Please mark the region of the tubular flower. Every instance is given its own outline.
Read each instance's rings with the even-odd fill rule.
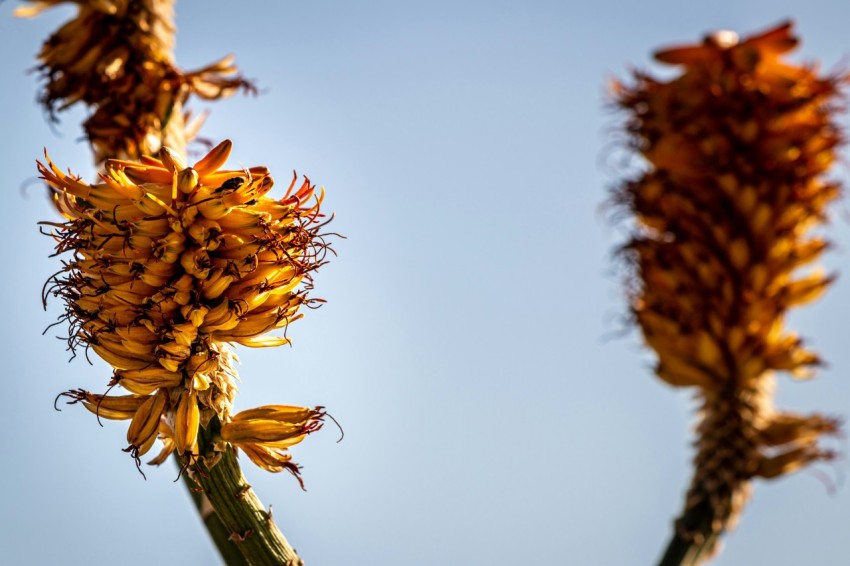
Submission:
[[[63,318],[70,322],[69,346],[86,345],[115,368],[110,385],[120,385],[132,395],[102,397],[78,389],[64,394],[105,419],[129,419],[128,449],[137,460],[160,436],[167,452],[154,460],[159,463],[174,449],[185,455],[198,455],[198,430],[215,418],[224,442],[231,441],[267,470],[256,451],[285,449],[316,429],[324,413],[317,409],[257,409],[241,413],[298,427],[299,434],[279,438],[228,436],[236,381],[235,358],[227,343],[256,347],[275,346],[288,343],[287,337],[266,335],[299,318],[299,306],[319,301],[307,298],[312,272],[325,263],[326,244],[322,238],[319,208],[322,198],[306,178],[299,187],[294,179],[281,200],[267,196],[274,182],[265,166],[241,170],[221,170],[230,153],[231,143],[224,141],[191,167],[166,147],[157,159],[146,157],[140,162],[107,160],[100,184],[87,184],[63,172],[48,158],[37,167],[54,192],[56,206],[68,221],[52,224],[57,253],[72,252],[72,257],[50,281],[46,293],[62,297],[67,305]],[[298,471],[294,464],[281,465],[276,470]]]
[[[614,199],[636,216],[636,230],[624,250],[635,276],[630,309],[648,344],[658,355],[656,374],[671,386],[697,388],[703,400],[694,476],[678,531],[685,537],[716,537],[733,523],[747,497],[749,479],[778,477],[813,461],[833,458],[833,453],[817,447],[820,435],[837,433],[837,421],[818,415],[804,416],[774,411],[771,402],[774,369],[805,378],[820,359],[782,325],[787,309],[816,299],[833,279],[815,270],[801,277],[794,272],[816,259],[829,245],[824,239],[811,235],[810,229],[825,220],[825,207],[840,194],[838,185],[823,179],[842,137],[833,117],[840,77],[819,76],[813,67],[788,64],[781,56],[797,45],[789,23],[743,41],[726,31],[707,37],[702,44],[663,50],[654,57],[680,69],[679,75],[665,82],[637,72],[631,85],[615,84],[617,103],[630,114],[626,127],[633,147],[649,163],[646,171],[618,188]]]
[[[94,108],[83,126],[91,143],[98,163],[116,157],[135,159],[156,153],[162,144],[183,147],[202,124],[198,120],[185,130],[182,108],[191,93],[210,100],[229,96],[239,89],[253,91],[254,87],[239,75],[230,56],[197,71],[183,72],[174,65],[173,51],[174,47],[173,0],[31,0],[32,5],[18,8],[16,14],[23,17],[32,17],[50,7],[70,1],[78,4],[78,15],[57,30],[44,44],[39,55],[39,69],[46,83],[40,99],[51,116],[79,102]]]
[[[302,441],[307,435],[320,429],[326,414],[322,407],[310,408],[276,405],[270,405],[248,410],[236,414],[231,421],[222,425],[220,434],[223,441],[229,442],[239,448],[258,466],[270,472],[279,472],[285,469],[291,472],[301,482],[298,466],[291,461],[291,455],[285,450]]]

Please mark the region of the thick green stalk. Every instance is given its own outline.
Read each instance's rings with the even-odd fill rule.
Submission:
[[[199,432],[199,444],[201,455],[194,466],[190,466],[191,479],[199,485],[214,510],[229,540],[238,547],[247,563],[253,566],[303,566],[303,562],[275,524],[271,512],[266,510],[249,485],[241,472],[234,448],[228,444],[223,452],[217,452],[213,458],[203,456],[209,454],[212,443],[210,439],[217,427],[217,419],[213,419],[208,429],[201,428]],[[239,562],[226,562],[231,565]],[[215,534],[210,530],[211,535],[215,538]]]
[[[235,542],[230,539],[230,533],[216,513],[200,486],[188,474],[184,472],[183,479],[201,518],[208,532],[225,563],[230,566],[244,566],[248,564],[239,547]],[[175,458],[176,463],[180,466],[179,460]]]

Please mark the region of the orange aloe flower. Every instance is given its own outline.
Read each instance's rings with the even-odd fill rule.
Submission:
[[[232,416],[236,374],[230,343],[254,347],[276,346],[290,342],[284,335],[268,335],[299,318],[299,307],[322,301],[308,298],[312,273],[326,262],[327,245],[323,239],[320,206],[323,197],[307,179],[297,185],[295,177],[282,199],[269,197],[274,182],[265,166],[239,170],[222,169],[232,147],[226,140],[192,166],[165,147],[157,159],[145,157],[140,162],[108,159],[99,184],[88,184],[58,168],[50,159],[38,164],[40,173],[54,191],[55,204],[67,220],[63,223],[43,223],[52,227],[58,253],[72,253],[62,269],[51,281],[46,293],[61,297],[67,305],[63,319],[70,323],[69,345],[90,348],[115,368],[111,383],[127,390],[130,396],[95,395],[78,389],[64,394],[105,419],[129,419],[128,450],[137,461],[160,436],[166,447],[154,463],[161,463],[172,451],[192,457],[198,456],[198,429],[215,421],[213,442],[232,443],[267,471],[298,470],[284,450],[320,427],[324,412],[321,408],[263,407]],[[235,433],[246,425],[257,434]]]

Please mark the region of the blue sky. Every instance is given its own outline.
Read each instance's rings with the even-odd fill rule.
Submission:
[[[670,390],[651,375],[652,360],[635,332],[621,332],[625,307],[612,250],[625,231],[608,220],[601,206],[620,169],[616,130],[622,119],[605,104],[608,80],[651,65],[649,54],[661,45],[699,40],[706,31],[724,28],[748,33],[793,17],[803,41],[797,60],[821,60],[827,70],[850,60],[850,3],[778,1],[688,3],[654,0],[643,2],[270,2],[178,1],[178,63],[191,70],[233,52],[246,75],[257,80],[263,94],[216,103],[202,135],[233,140],[232,165],[267,165],[281,181],[295,169],[326,189],[325,209],[337,213],[333,228],[349,237],[335,244],[339,257],[317,274],[315,294],[329,303],[289,328],[295,347],[257,351],[241,348],[239,409],[271,403],[327,406],[347,431],[341,444],[331,426],[293,449],[309,491],[301,492],[291,476],[267,474],[245,463],[246,475],[298,551],[310,565],[520,564],[609,566],[652,564],[665,544],[689,479],[694,403],[690,392]],[[7,361],[0,429],[6,432],[0,478],[7,491],[0,513],[0,556],[9,564],[147,564],[153,559],[186,566],[215,563],[215,555],[171,466],[150,471],[145,482],[122,449],[126,424],[107,421],[102,429],[81,407],[54,412],[52,398],[68,388],[101,389],[110,373],[103,363],[68,362],[64,344],[40,332],[61,312],[56,302],[41,311],[40,287],[59,265],[35,223],[54,216],[35,181],[35,162],[46,145],[56,163],[92,177],[89,148],[79,140],[82,111],[68,111],[53,132],[35,103],[37,76],[28,73],[42,40],[71,12],[63,7],[30,21],[11,18],[16,2],[0,3],[0,74],[0,125],[6,204],[0,211],[2,240],[10,244],[0,285],[7,310],[2,336]],[[846,459],[777,481],[761,483],[716,564],[846,565],[850,507]],[[837,244],[824,263],[843,274],[827,297],[788,320],[830,364],[812,381],[800,384],[780,375],[777,404],[784,408],[850,415],[850,358],[845,321],[850,310],[850,209],[839,203],[828,231]],[[835,174],[847,180],[847,151]]]

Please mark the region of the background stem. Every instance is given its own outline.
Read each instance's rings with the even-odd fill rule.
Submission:
[[[697,566],[712,556],[721,533],[715,532],[712,527],[715,518],[711,505],[704,499],[701,503],[687,509],[681,517],[675,522],[673,535],[664,554],[659,562],[659,566]]]

